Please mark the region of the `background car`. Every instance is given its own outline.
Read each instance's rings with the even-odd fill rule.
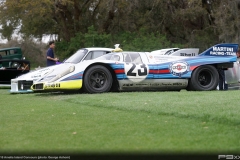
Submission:
[[[166,49],[155,50],[150,53],[152,54],[164,55],[168,55],[180,49],[181,48],[164,48]]]
[[[197,56],[199,53],[199,48],[186,48],[182,49],[176,48],[172,48],[174,49],[164,49],[156,51],[153,51],[148,54],[153,55],[164,55],[179,56],[188,56],[186,57]]]
[[[20,47],[13,47],[11,48],[4,48],[0,49],[0,59],[21,59],[23,58],[22,53],[22,51]]]
[[[93,60],[83,61],[80,63],[64,63],[63,65],[59,65],[54,71],[39,79],[32,85],[31,89],[36,92],[41,91],[61,91],[85,89],[83,90],[89,93],[98,93],[107,92],[112,90],[125,91],[140,91],[144,90],[171,91],[179,91],[182,89],[186,89],[192,91],[204,91],[215,90],[219,80],[219,75],[217,69],[221,68],[225,69],[233,67],[233,63],[237,61],[236,52],[238,48],[238,44],[218,44],[208,49],[197,56],[187,57],[183,56],[151,55],[146,52],[121,52],[108,54]]]
[[[64,66],[64,64],[77,64],[82,62],[83,61],[94,59],[103,55],[110,53],[115,49],[111,48],[83,48],[81,49],[80,49],[75,53],[67,59],[62,63],[57,65],[52,66],[39,69],[40,70],[31,71],[30,73],[26,74],[23,75],[17,78],[11,80],[11,88],[10,93],[21,93],[32,92],[32,90],[30,88],[34,81],[35,81],[49,74],[57,69],[58,71],[59,67]]]
[[[3,59],[5,60],[0,60],[0,86],[7,86],[9,87],[11,83],[11,79],[12,79],[27,73],[30,71],[30,62],[26,60],[8,59]],[[9,65],[6,65],[7,64]]]

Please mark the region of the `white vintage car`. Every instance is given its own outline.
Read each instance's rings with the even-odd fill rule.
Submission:
[[[148,90],[163,91],[180,91],[182,88],[190,91],[204,91],[215,90],[218,84],[219,78],[218,68],[227,69],[232,68],[237,59],[236,54],[238,48],[238,44],[218,44],[195,56],[182,56],[160,55],[151,54],[148,52],[123,52],[121,51],[107,54],[95,59],[87,61],[83,61],[80,63],[65,63],[60,65],[51,72],[34,82],[31,88],[34,92],[44,92],[78,90],[82,89],[86,92],[91,93],[99,93],[108,92],[113,90],[122,91],[144,91]]]
[[[181,48],[164,48],[166,49],[155,50],[150,52],[151,54],[164,55],[168,55],[180,49]]]
[[[177,56],[184,56],[188,57],[197,56],[199,53],[199,48],[185,48],[181,49],[177,48],[170,48],[168,49],[164,49],[150,52],[149,54],[154,55],[162,55]]]
[[[34,82],[43,77],[48,75],[53,72],[57,70],[58,71],[62,71],[58,69],[67,64],[78,64],[82,62],[82,61],[94,59],[103,55],[110,53],[115,49],[112,48],[84,48],[80,49],[70,57],[66,60],[65,59],[64,63],[44,68],[29,72],[30,73],[25,74],[14,79],[11,79],[11,88],[10,93],[22,93],[31,92],[33,91],[29,88],[33,85]]]

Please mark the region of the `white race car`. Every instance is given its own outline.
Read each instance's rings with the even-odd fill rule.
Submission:
[[[38,92],[47,91],[45,92],[57,91],[78,90],[82,89],[86,92],[91,93],[100,93],[114,90],[121,91],[144,91],[148,90],[165,91],[180,91],[182,88],[190,91],[204,91],[215,90],[218,84],[219,78],[218,68],[225,69],[232,68],[237,59],[236,54],[238,48],[238,44],[218,44],[195,56],[182,56],[160,55],[149,54],[148,52],[132,52],[122,51],[111,53],[89,61],[83,61],[80,63],[65,63],[59,66],[53,71],[34,82],[31,88],[34,92]]]
[[[112,48],[84,48],[80,49],[74,54],[66,60],[61,64],[56,65],[48,67],[47,67],[33,71],[32,71],[28,73],[11,80],[11,88],[10,93],[22,93],[31,92],[33,91],[29,88],[33,85],[34,82],[43,77],[48,75],[56,70],[56,69],[59,70],[59,67],[63,66],[66,64],[77,64],[82,62],[82,61],[94,59],[103,55],[110,53],[115,49]]]

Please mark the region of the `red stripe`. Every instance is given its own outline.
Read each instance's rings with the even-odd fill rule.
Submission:
[[[149,73],[152,74],[158,74],[158,70],[149,70]]]
[[[152,74],[163,74],[170,73],[169,69],[164,69],[166,70],[149,70],[149,73]]]
[[[169,69],[164,69],[166,70],[159,70],[160,75],[161,74],[166,73],[170,73]]]
[[[117,74],[121,74],[125,73],[124,70],[125,69],[116,69],[115,72]]]
[[[199,66],[190,66],[190,70],[192,71],[197,67]]]

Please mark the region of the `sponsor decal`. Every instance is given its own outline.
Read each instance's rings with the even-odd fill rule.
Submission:
[[[180,53],[180,56],[195,56],[195,53]]]
[[[181,77],[181,76],[189,72],[190,71],[190,67],[188,63],[186,62],[182,62],[179,61],[171,63],[169,67],[170,71],[173,75],[178,76],[180,79]]]
[[[217,55],[221,56],[228,55],[236,55],[236,54],[234,51],[233,53],[234,49],[233,47],[213,47],[212,51],[210,51],[210,55]]]
[[[123,84],[123,87],[132,87],[134,85],[132,84]]]
[[[45,88],[60,88],[60,83],[49,83],[51,84],[47,84],[46,83]]]

